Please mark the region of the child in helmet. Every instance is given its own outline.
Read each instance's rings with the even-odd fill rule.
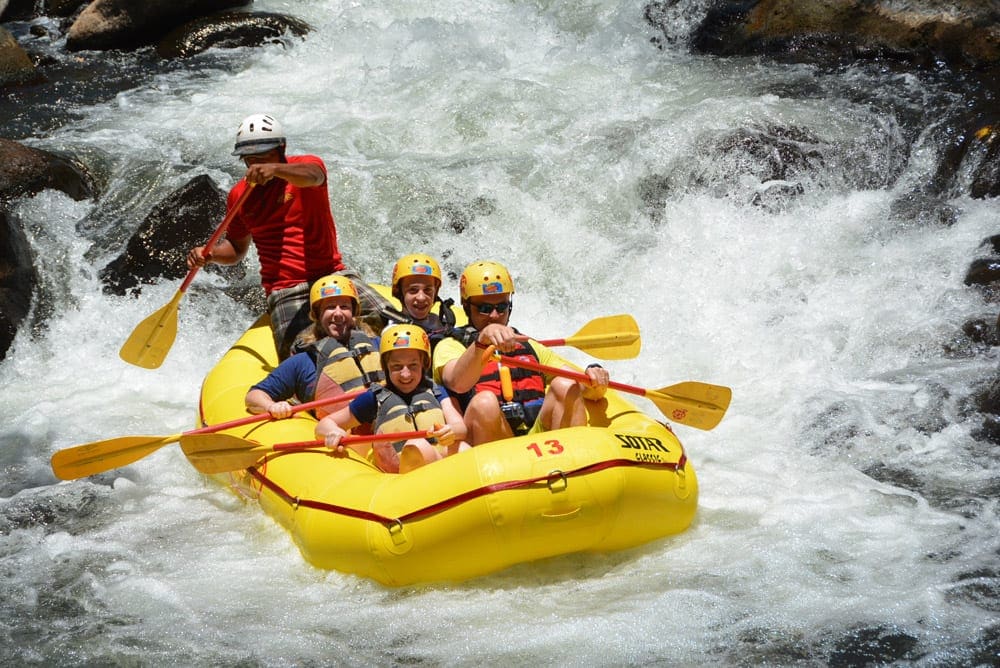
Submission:
[[[417,325],[393,325],[383,331],[380,346],[380,357],[386,384],[372,386],[364,393],[320,421],[315,430],[317,437],[324,439],[328,447],[344,450],[339,441],[347,431],[362,423],[373,422],[375,433],[391,433],[419,430],[431,432],[428,438],[418,438],[392,443],[378,443],[372,449],[372,459],[381,470],[393,473],[404,473],[469,447],[464,441],[466,433],[465,425],[456,403],[441,386],[434,384],[428,376],[430,365],[430,341],[425,331]],[[369,450],[365,444],[354,449],[365,456]],[[437,445],[431,444],[430,437],[437,441]]]
[[[292,411],[288,400],[294,397],[303,402],[335,396],[383,380],[376,344],[370,337],[355,326],[355,320],[361,308],[354,283],[344,276],[333,274],[319,278],[310,289],[310,317],[313,322],[304,351],[285,359],[262,381],[251,387],[244,399],[248,410],[255,414],[266,412],[279,419],[289,417]],[[317,416],[325,415],[324,409],[317,409]]]
[[[442,273],[438,262],[426,254],[410,254],[400,258],[394,265],[391,280],[392,295],[399,300],[402,306],[402,312],[385,314],[387,318],[386,326],[397,324],[416,324],[426,332],[430,340],[432,350],[440,340],[449,334],[455,323],[454,314],[451,309],[453,299],[441,300],[439,294],[442,283]],[[430,312],[436,301],[440,303],[439,314]]]

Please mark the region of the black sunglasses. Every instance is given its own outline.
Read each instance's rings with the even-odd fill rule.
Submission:
[[[501,315],[507,312],[512,307],[512,302],[508,301],[495,303],[484,303],[474,304],[470,305],[480,314],[485,315],[491,314],[494,309]]]

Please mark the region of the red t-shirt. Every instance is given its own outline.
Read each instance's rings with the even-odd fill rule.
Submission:
[[[267,294],[305,282],[310,282],[344,268],[338,246],[335,224],[331,210],[326,180],[319,186],[300,188],[276,177],[267,184],[256,186],[233,219],[227,231],[227,236],[234,239],[251,236],[258,254],[262,286]],[[287,156],[287,163],[311,162],[319,165],[326,176],[326,167],[319,157],[311,155]],[[245,180],[240,180],[229,193],[227,206],[231,207],[248,187]]]

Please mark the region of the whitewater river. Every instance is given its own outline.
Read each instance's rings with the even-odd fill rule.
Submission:
[[[982,420],[968,399],[995,373],[996,355],[960,342],[962,323],[996,313],[963,278],[983,239],[997,232],[995,203],[955,196],[950,227],[893,205],[932,177],[942,150],[929,111],[956,102],[921,77],[856,68],[837,71],[690,55],[680,41],[697,15],[693,3],[676,4],[667,37],[644,22],[642,1],[588,3],[418,0],[406,3],[262,0],[253,8],[295,14],[316,28],[305,41],[245,50],[161,75],[105,103],[78,108],[72,121],[26,144],[77,153],[105,175],[101,200],[76,202],[52,190],[21,202],[16,210],[31,240],[53,309],[35,338],[25,327],[0,369],[0,665],[389,665],[851,665],[869,661],[943,665],[993,664],[998,652],[997,446],[975,437]],[[690,531],[623,553],[556,558],[465,583],[397,589],[306,565],[287,535],[259,511],[196,472],[173,445],[124,469],[79,481],[56,483],[48,459],[60,448],[130,434],[173,434],[194,427],[201,378],[256,315],[223,295],[221,277],[202,271],[181,306],[177,339],[163,367],[151,372],[121,362],[117,351],[137,323],[171,300],[179,280],[149,285],[137,299],[104,295],[98,275],[156,203],[197,175],[208,174],[227,189],[242,172],[229,153],[239,120],[259,110],[278,116],[289,135],[290,152],[313,152],[327,160],[333,209],[347,261],[371,281],[387,282],[392,260],[406,252],[432,251],[453,274],[473,259],[496,258],[510,265],[518,288],[513,323],[539,338],[566,337],[596,316],[630,312],[642,327],[643,353],[636,360],[608,363],[614,380],[653,389],[692,379],[731,386],[735,395],[725,420],[712,432],[677,427],[701,481],[699,512]],[[777,181],[761,166],[777,154],[739,139],[749,134],[790,141],[804,157]]]

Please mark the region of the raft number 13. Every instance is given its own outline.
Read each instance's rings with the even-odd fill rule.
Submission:
[[[614,434],[620,442],[620,447],[638,450],[642,452],[635,453],[637,461],[661,461],[658,452],[668,453],[671,451],[659,439],[651,437],[622,434]],[[563,453],[566,448],[556,439],[545,440],[542,444],[534,442],[527,444],[526,449],[532,452],[538,457],[546,455],[558,455]]]
[[[557,455],[564,452],[564,447],[558,440],[554,439],[544,441],[543,446],[533,442],[527,445],[526,449],[535,453],[536,457],[541,457],[545,454]]]

